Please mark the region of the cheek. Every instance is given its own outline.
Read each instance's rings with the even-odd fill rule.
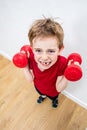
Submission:
[[[58,57],[58,55],[53,55],[55,56],[51,56],[51,58],[54,62],[57,61]]]
[[[35,60],[36,60],[37,62],[40,57],[39,55],[34,55]]]

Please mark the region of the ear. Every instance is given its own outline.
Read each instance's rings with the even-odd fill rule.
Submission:
[[[64,47],[63,45],[61,49],[59,49],[59,51],[58,55],[60,55],[62,52],[64,48]]]

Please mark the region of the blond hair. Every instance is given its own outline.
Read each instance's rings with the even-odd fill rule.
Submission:
[[[34,38],[42,37],[55,36],[57,38],[58,42],[59,49],[61,49],[63,45],[64,34],[63,29],[59,23],[54,21],[53,19],[49,18],[43,18],[45,19],[40,19],[35,21],[31,27],[28,33],[29,40],[31,45],[34,44],[32,42]]]

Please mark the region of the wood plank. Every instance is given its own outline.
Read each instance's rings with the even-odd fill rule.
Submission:
[[[58,108],[52,108],[51,104],[51,100],[48,99],[48,98],[41,104],[37,104],[36,99],[37,101],[38,96],[39,96],[35,89],[32,82],[32,84],[30,84],[25,78],[22,69],[17,68],[9,61],[2,56],[0,56],[0,130],[85,130],[87,127],[87,110],[83,108],[63,95],[64,94],[60,94],[59,99],[59,104]]]

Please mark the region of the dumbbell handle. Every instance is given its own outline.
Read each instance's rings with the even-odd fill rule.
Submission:
[[[70,64],[74,64],[80,66],[79,62],[71,60],[68,61],[68,67]]]

